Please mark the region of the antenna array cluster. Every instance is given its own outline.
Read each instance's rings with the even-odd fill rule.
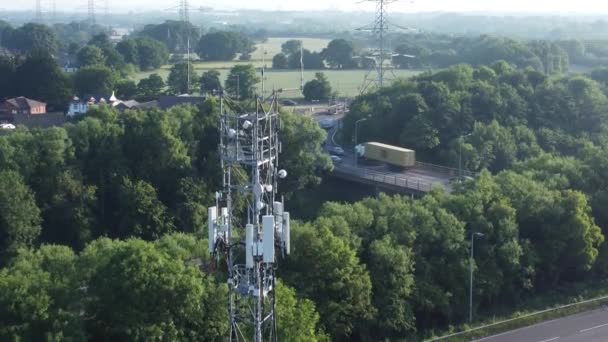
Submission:
[[[290,214],[284,210],[284,202],[277,198],[278,179],[287,177],[287,171],[278,168],[281,145],[279,140],[280,122],[277,96],[273,93],[268,102],[256,97],[255,110],[242,112],[226,95],[220,94],[220,152],[223,175],[223,189],[216,194],[216,205],[208,209],[209,227],[209,252],[226,257],[229,292],[230,341],[276,341],[275,300],[275,262],[278,256],[290,253]],[[246,202],[246,210],[241,216],[234,204],[236,199]]]

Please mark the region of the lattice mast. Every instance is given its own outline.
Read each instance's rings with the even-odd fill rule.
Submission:
[[[229,296],[230,341],[277,341],[275,314],[275,262],[278,255],[289,254],[290,246],[289,213],[284,211],[284,202],[278,200],[277,189],[278,179],[287,177],[287,172],[278,168],[281,145],[279,139],[280,123],[276,93],[267,101],[255,99],[255,110],[244,112],[238,109],[239,105],[233,102],[226,95],[220,94],[220,152],[223,175],[223,189],[216,194],[216,206],[209,208],[209,251],[219,256],[223,256],[227,264]],[[237,215],[234,204],[237,197],[247,203],[245,213],[241,216]]]
[[[41,0],[36,0],[35,3],[35,21],[38,23],[42,23],[43,19],[42,14],[41,4]]]
[[[374,48],[371,57],[367,58],[373,60],[373,68],[368,71],[365,77],[364,82],[361,88],[362,93],[368,90],[371,86],[375,85],[383,88],[385,80],[387,68],[387,61],[389,65],[392,63],[392,53],[388,47],[386,40],[389,29],[388,14],[388,5],[398,0],[366,0],[376,2],[374,23],[370,26],[360,28],[359,30],[371,32],[374,40]]]
[[[95,5],[95,0],[88,0],[87,4],[88,10],[88,20],[90,25],[92,26],[96,24]]]
[[[186,23],[190,23],[189,10],[190,6],[189,5],[188,0],[180,0],[179,9],[180,22],[181,21]]]

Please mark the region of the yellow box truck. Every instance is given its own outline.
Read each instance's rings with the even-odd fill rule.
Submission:
[[[363,157],[367,159],[378,161],[403,168],[407,168],[415,166],[415,151],[408,149],[376,142],[368,142],[360,145],[357,149],[359,154]]]

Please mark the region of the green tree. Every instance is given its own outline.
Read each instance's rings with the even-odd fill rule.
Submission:
[[[96,46],[92,45],[87,45],[80,50],[77,55],[78,65],[82,67],[88,66],[99,65],[104,65],[106,60],[106,59],[102,50]]]
[[[66,245],[78,250],[82,250],[87,242],[91,241],[98,232],[95,211],[97,207],[96,188],[93,186],[83,184],[82,180],[75,176],[70,172],[66,171],[57,176],[54,186],[55,191],[45,207],[49,208],[43,212],[44,224],[44,228],[42,236],[42,240],[48,243],[54,243]]]
[[[158,96],[162,91],[165,86],[165,82],[163,80],[158,74],[154,73],[146,78],[140,80],[137,87],[139,94],[145,97],[152,98]]]
[[[539,183],[532,181],[528,177],[507,172],[496,177],[501,189],[517,211],[517,217],[521,238],[531,242],[530,259],[535,261],[534,265],[535,285],[542,289],[552,288],[562,280],[573,280],[581,276],[591,268],[597,258],[600,244],[605,240],[599,227],[595,225],[587,199],[582,193],[570,190],[562,191],[551,191]]]
[[[242,100],[247,99],[252,99],[255,95],[255,85],[261,81],[257,74],[255,67],[251,64],[247,65],[236,65],[230,69],[230,72],[225,82],[225,87],[227,91]]]
[[[139,58],[139,62],[138,65],[141,70],[151,70],[160,68],[164,64],[166,63],[169,57],[169,53],[164,45],[160,42],[156,40],[148,38],[140,38],[136,39],[138,50],[137,54]]]
[[[298,190],[317,185],[321,182],[321,173],[331,169],[332,165],[326,153],[323,152],[321,144],[326,138],[326,132],[320,128],[318,124],[310,118],[303,116],[287,113],[282,113],[283,127],[281,139],[283,144],[283,148],[280,167],[288,171],[288,177],[280,181],[280,187],[288,196]]]
[[[331,86],[325,75],[321,72],[317,72],[314,79],[308,82],[304,85],[303,92],[305,99],[308,101],[318,100],[319,101],[327,101],[331,95]]]
[[[139,49],[137,41],[132,39],[128,39],[117,42],[116,49],[122,56],[125,62],[136,65],[140,65]]]
[[[198,76],[194,70],[193,65],[185,62],[173,65],[170,72],[167,82],[170,92],[177,95],[182,94],[189,94],[193,88],[192,85],[198,82]]]
[[[31,247],[41,233],[41,225],[40,210],[37,206],[33,195],[30,189],[25,185],[21,176],[17,173],[13,171],[2,171],[0,174],[0,208],[2,208],[0,215],[0,254],[4,264],[8,257],[15,254],[20,247]]]
[[[31,251],[23,248],[7,268],[0,269],[0,339],[5,340],[48,341],[81,340],[85,339],[85,334],[81,322],[78,301],[81,297],[78,288],[76,265],[76,255],[66,246],[42,246],[38,251]]]
[[[172,257],[167,253],[141,240],[132,239],[124,242],[100,241],[87,247],[83,254],[87,288],[86,316],[95,318],[86,322],[88,335],[94,338],[109,338],[123,340],[149,340],[158,339],[181,340],[203,340],[214,341],[225,335],[226,331],[221,331],[222,335],[210,329],[205,319],[206,313],[226,310],[221,307],[208,307],[208,296],[215,296],[219,294],[205,277],[195,267],[186,265],[183,260]]]
[[[353,60],[354,50],[353,43],[344,39],[335,39],[330,41],[327,47],[323,50],[321,54],[331,67],[341,69],[348,68],[352,68],[355,64]]]
[[[412,252],[409,248],[396,245],[389,235],[381,240],[374,241],[369,247],[370,261],[368,265],[373,285],[373,306],[378,309],[377,326],[376,336],[390,337],[394,338],[404,336],[406,332],[415,329],[415,319],[409,299],[413,292],[414,282],[413,270],[414,262]]]
[[[287,69],[288,67],[288,60],[286,55],[282,53],[281,53],[274,55],[272,62],[272,69]]]
[[[275,298],[277,305],[275,314],[277,322],[277,339],[281,341],[292,342],[306,342],[329,341],[329,337],[324,334],[319,328],[319,314],[317,313],[313,302],[307,299],[301,299],[297,298],[295,291],[278,280],[275,287]]]
[[[300,52],[300,50],[302,46],[302,41],[300,40],[288,40],[281,45],[281,50],[284,55],[289,56],[296,53]]]
[[[114,90],[117,77],[109,68],[99,65],[91,66],[81,68],[74,74],[74,86],[78,94],[84,95],[91,94],[111,94]]]
[[[318,309],[321,318],[321,322],[334,339],[346,338],[362,323],[374,317],[375,311],[371,303],[371,292],[372,288],[370,278],[365,266],[361,265],[355,252],[343,241],[332,234],[330,230],[325,227],[318,228],[308,224],[295,226],[292,232],[292,252],[286,262],[284,270],[285,281],[296,288],[301,295],[314,301]]]
[[[131,99],[137,94],[138,90],[137,84],[133,80],[124,79],[116,82],[115,86],[116,92],[116,96],[120,99],[124,99],[126,100]]]
[[[238,32],[222,31],[207,33],[201,37],[196,52],[202,59],[212,61],[226,61],[234,59],[238,53],[249,55],[255,48],[250,40],[243,34]]]
[[[475,244],[476,264],[480,271],[477,276],[478,284],[475,296],[479,298],[478,305],[484,305],[484,303],[495,303],[501,298],[507,298],[514,295],[522,281],[523,269],[521,262],[523,249],[520,243],[516,212],[509,200],[500,194],[498,185],[489,173],[484,171],[475,182],[466,184],[466,191],[449,199],[448,208],[461,220],[467,223],[467,235],[477,232],[484,234],[484,238]]]
[[[119,210],[116,214],[117,229],[118,236],[125,237],[139,237],[148,240],[156,239],[174,230],[174,225],[170,217],[167,212],[167,208],[158,200],[156,189],[148,183],[144,181],[132,181],[128,178],[124,178],[119,188],[118,201]]]
[[[200,78],[200,89],[201,93],[206,94],[211,94],[218,91],[222,88],[220,79],[220,75],[219,71],[215,70],[210,70],[203,73]]]
[[[289,55],[288,56],[288,67],[291,69],[300,69],[303,63],[304,68],[309,70],[320,69],[324,69],[325,65],[323,61],[323,58],[320,53],[312,52],[304,48],[302,52],[298,51]]]
[[[20,95],[30,98],[46,102],[48,105],[48,110],[63,110],[73,94],[69,80],[63,72],[59,68],[55,60],[49,55],[45,53],[33,53],[20,65],[16,68],[16,80],[15,87]]]
[[[200,39],[200,28],[195,26],[189,22],[174,20],[168,20],[160,24],[147,24],[139,34],[142,36],[151,38],[162,42],[171,53],[185,53],[188,45],[188,40],[190,38],[191,46]]]
[[[7,47],[14,49],[24,54],[29,54],[33,52],[43,53],[51,55],[55,55],[58,51],[59,44],[57,37],[51,28],[45,25],[33,23],[28,23],[12,31],[12,33],[6,43]]]
[[[0,74],[4,76],[0,80],[0,99],[10,98],[16,95],[15,89],[16,77],[16,61],[14,57],[6,55],[0,55]]]

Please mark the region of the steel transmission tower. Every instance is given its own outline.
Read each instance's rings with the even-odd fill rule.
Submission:
[[[92,27],[96,22],[95,11],[95,1],[93,0],[88,0],[88,17],[89,23]]]
[[[361,94],[373,87],[383,87],[386,79],[387,70],[392,72],[392,53],[387,45],[387,34],[389,30],[388,13],[388,5],[398,0],[366,0],[375,2],[376,6],[375,13],[375,18],[372,25],[360,28],[359,30],[371,32],[374,40],[374,47],[371,56],[363,57],[372,63],[372,68],[367,73],[361,88]]]
[[[41,5],[41,0],[36,0],[35,5],[35,21],[38,23],[42,23],[43,21]]]
[[[187,23],[191,22],[190,21],[189,14],[189,5],[188,0],[180,0],[179,9],[180,22],[181,21]]]
[[[279,138],[280,124],[277,95],[273,93],[268,102],[256,97],[254,111],[241,111],[238,103],[232,101],[222,93],[220,97],[220,151],[223,174],[223,189],[216,194],[216,205],[208,209],[209,225],[209,252],[223,257],[227,264],[229,296],[230,341],[277,341],[275,314],[275,260],[280,255],[290,254],[290,227],[289,213],[284,211],[284,202],[278,200],[277,189],[278,179],[287,177],[287,172],[278,168],[281,145]],[[247,204],[245,214],[239,217],[234,204],[236,198]]]

